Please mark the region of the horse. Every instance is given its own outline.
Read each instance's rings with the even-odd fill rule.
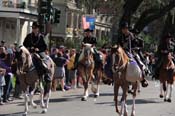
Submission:
[[[175,74],[174,72],[175,66],[172,59],[172,54],[170,53],[166,53],[168,54],[164,55],[164,59],[160,68],[159,73],[160,89],[160,98],[163,98],[164,96],[164,101],[171,102],[172,93],[173,89],[173,84],[175,80]]]
[[[82,47],[83,46],[81,54],[80,54],[78,62],[79,62],[78,65],[77,69],[79,73],[79,76],[82,77],[83,84],[84,88],[84,94],[81,100],[83,101],[87,101],[88,96],[89,96],[88,92],[88,88],[90,81],[92,86],[91,89],[91,90],[94,94],[94,97],[98,97],[99,95],[99,84],[102,72],[100,72],[100,68],[96,69],[95,68],[94,53],[94,49],[92,44],[86,44],[82,43]],[[94,83],[93,80],[96,80],[97,88],[94,87]],[[96,74],[96,78],[95,76]]]
[[[17,67],[17,72],[16,72],[20,82],[22,91],[24,91],[25,95],[25,99],[24,104],[25,102],[25,108],[23,116],[28,114],[28,95],[29,93],[30,103],[33,108],[37,108],[37,105],[34,103],[33,98],[34,93],[37,86],[38,87],[39,85],[40,91],[40,105],[43,110],[42,109],[42,113],[46,113],[48,108],[49,100],[51,93],[51,81],[55,70],[54,63],[50,58],[46,65],[44,62],[40,57],[38,54],[34,53],[31,55],[29,51],[24,46],[20,46],[17,51],[16,50],[15,56]],[[39,74],[36,66],[34,66],[33,59],[37,60],[37,66],[38,66],[40,70],[40,74]],[[46,79],[46,75],[49,76],[50,80]],[[46,103],[44,103],[44,98],[46,98]],[[46,70],[46,66],[48,69],[47,73]],[[30,88],[30,93],[29,90],[29,86]],[[44,86],[43,84],[44,81]],[[33,58],[32,56],[33,54]]]
[[[124,50],[123,50],[121,46],[116,45],[111,48],[112,60],[112,68],[114,84],[114,97],[116,112],[121,116],[127,116],[128,114],[126,101],[128,92],[128,87],[130,82],[131,83],[133,91],[132,94],[133,98],[133,102],[131,116],[134,116],[135,114],[135,100],[137,92],[138,86],[138,82],[141,81],[142,72],[141,71],[138,67],[137,63],[134,61],[130,61],[129,57],[127,55]],[[123,94],[122,92],[121,105],[121,109],[119,112],[118,105],[118,95],[120,86],[122,88]]]

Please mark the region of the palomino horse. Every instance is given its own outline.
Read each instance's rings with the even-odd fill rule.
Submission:
[[[88,96],[89,96],[88,91],[89,82],[91,81],[92,86],[92,88],[91,89],[94,94],[94,97],[97,97],[99,94],[99,80],[101,73],[100,74],[99,70],[94,70],[95,68],[95,63],[93,57],[94,52],[93,47],[91,44],[82,44],[83,47],[82,52],[80,55],[79,60],[78,66],[79,76],[82,77],[84,89],[84,96],[82,97],[82,101],[86,101]],[[94,87],[94,82],[92,82],[93,79],[95,79],[94,72],[95,71],[98,76],[96,80],[97,80],[97,88]]]
[[[164,57],[163,63],[160,69],[159,75],[160,85],[161,83],[160,88],[160,98],[163,98],[164,97],[164,101],[171,102],[172,93],[173,89],[173,85],[175,78],[175,74],[174,72],[175,66],[172,60],[172,56],[171,53],[166,53],[168,54],[164,56]],[[163,94],[164,92],[164,95]]]
[[[126,102],[128,90],[129,83],[131,83],[133,87],[133,102],[131,116],[134,116],[135,114],[135,101],[138,85],[138,81],[142,80],[141,79],[141,70],[140,72],[138,66],[131,69],[133,73],[138,72],[138,76],[136,73],[136,77],[131,78],[131,77],[128,76],[128,72],[132,72],[128,70],[130,63],[129,59],[125,52],[120,46],[116,45],[112,48],[111,53],[112,51],[112,67],[114,83],[114,96],[116,111],[121,116],[127,116],[128,114]],[[123,92],[122,94],[121,103],[121,111],[119,111],[118,106],[118,97],[119,87],[121,87]],[[133,60],[134,66],[136,66],[137,65]]]
[[[47,72],[47,76],[49,76],[51,80],[52,78],[54,73],[55,67],[54,68],[54,63],[50,58],[50,63],[44,64],[44,63],[38,54],[32,55],[34,55],[37,60],[38,58],[37,64],[39,67],[41,71],[42,75],[40,76],[39,77],[38,73],[36,69],[36,66],[33,65],[32,57],[27,49],[23,46],[21,47],[19,47],[19,49],[16,53],[15,55],[17,64],[17,74],[19,78],[21,85],[22,90],[25,92],[25,108],[24,115],[27,115],[28,111],[28,95],[29,93],[30,103],[33,108],[35,108],[38,106],[34,103],[33,98],[34,92],[37,86],[39,85],[40,89],[40,105],[43,109],[42,113],[46,113],[48,108],[49,100],[51,93],[51,81],[49,81],[44,78]],[[47,67],[44,67],[44,65],[48,67],[49,70],[46,72],[43,70]],[[46,103],[44,103],[44,97],[46,97]],[[29,86],[32,90],[32,91],[29,92]],[[45,87],[44,89],[43,82],[45,82]]]

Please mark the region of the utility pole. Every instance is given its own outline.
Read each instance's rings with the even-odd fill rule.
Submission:
[[[49,37],[49,50],[51,50],[51,23],[53,19],[53,13],[52,0],[39,0],[38,3],[38,21],[40,25],[40,32],[46,34],[44,35],[50,34]]]

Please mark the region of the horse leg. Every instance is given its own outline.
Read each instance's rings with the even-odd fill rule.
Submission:
[[[160,82],[160,93],[159,97],[162,98],[163,98],[163,84],[164,83]]]
[[[141,86],[140,82],[137,82],[138,86],[138,93],[142,92],[141,91]]]
[[[35,87],[29,94],[30,102],[31,106],[36,109],[37,107],[38,106],[34,103],[33,98],[35,90]]]
[[[87,101],[87,97],[89,96],[88,91],[88,80],[87,82],[83,79],[84,92],[84,95],[81,100],[83,101]]]
[[[45,88],[44,91],[44,96],[46,99],[45,107],[43,109],[42,113],[46,113],[48,108],[49,103],[49,99],[51,95],[51,82],[46,82]]]
[[[120,113],[118,107],[118,96],[119,88],[119,84],[118,86],[115,82],[114,85],[114,98],[116,111],[118,113]]]
[[[133,102],[132,109],[131,116],[135,116],[135,101],[137,89],[137,86],[140,86],[137,84],[141,84],[138,82],[136,82],[133,86],[134,91],[133,94]]]
[[[40,106],[41,108],[45,108],[44,99],[44,88],[42,82],[39,83],[40,93]]]
[[[121,108],[121,112],[120,110],[121,114],[120,112],[121,116],[127,116],[127,111],[128,113],[127,108],[126,101],[128,89],[128,84],[125,84],[124,82],[124,86],[122,86],[123,93],[122,97]]]
[[[24,100],[25,105],[24,116],[26,116],[28,112],[28,91],[25,91],[25,95]]]
[[[167,82],[163,82],[163,86],[164,94],[164,101],[167,101],[166,96],[167,98],[168,90],[168,86]]]
[[[99,71],[97,71],[96,80],[97,88],[93,88],[96,90],[94,92],[93,90],[94,96],[96,99],[99,95],[99,86],[100,80],[102,76],[101,72]]]
[[[167,90],[169,90],[169,91],[167,91],[166,100],[167,102],[171,102],[171,97],[172,97],[173,84],[170,84],[170,83],[167,85]],[[169,89],[170,89],[170,90]],[[169,92],[169,93],[168,92]]]
[[[173,89],[173,84],[170,84],[170,92],[168,102],[171,102],[172,93]]]

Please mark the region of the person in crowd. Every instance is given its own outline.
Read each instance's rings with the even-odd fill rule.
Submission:
[[[76,50],[75,49],[71,49],[70,52],[70,57],[69,61],[67,65],[68,72],[69,74],[69,78],[71,81],[71,85],[72,87],[71,88],[75,89],[76,87],[76,72],[77,72],[74,66],[75,58],[76,54]]]
[[[8,55],[5,48],[4,47],[0,47],[0,67],[6,70],[5,78],[5,82],[6,84],[3,89],[3,93],[4,91],[3,96],[3,102],[13,101],[12,100],[11,98],[10,100],[10,95],[12,88],[12,79],[13,75],[11,71],[11,64],[9,64],[9,60]]]
[[[65,91],[65,88],[67,91],[67,89],[65,85],[64,78],[65,80],[65,67],[64,67],[68,62],[69,61],[65,58],[63,56],[62,52],[58,52],[57,55],[57,57],[52,60],[55,62],[57,68],[56,69],[53,82],[54,82],[54,84],[57,88],[57,81],[58,79],[61,83],[61,87],[62,91]]]
[[[0,68],[0,105],[4,105],[6,103],[4,103],[2,98],[3,92],[3,88],[5,85],[5,80],[4,75],[5,77],[6,70],[2,68]]]

